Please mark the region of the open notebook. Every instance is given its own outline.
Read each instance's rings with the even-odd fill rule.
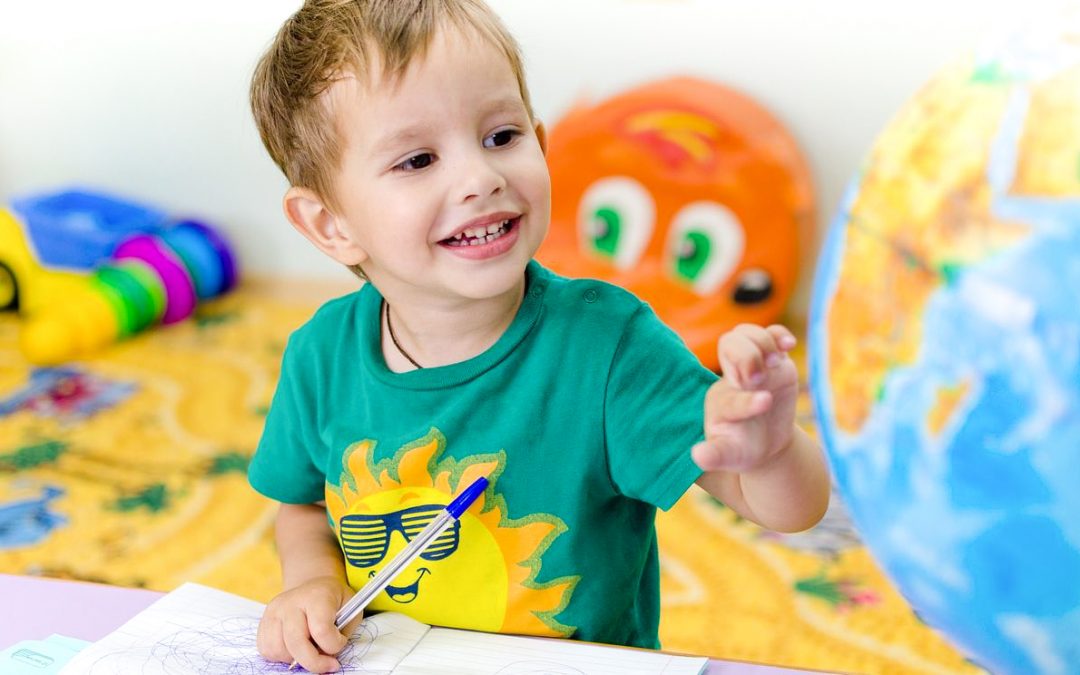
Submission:
[[[519,637],[431,627],[397,613],[383,613],[367,617],[338,658],[343,665],[342,673],[432,674],[455,673],[514,675],[534,674],[557,675],[696,675],[705,670],[706,658],[676,656],[650,651],[610,647],[574,641]],[[263,604],[203,585],[187,583],[160,599],[113,632],[79,653],[60,673],[99,675],[119,673],[157,674],[206,673],[254,674],[284,672],[288,665],[265,661],[256,650],[256,629],[264,608]]]

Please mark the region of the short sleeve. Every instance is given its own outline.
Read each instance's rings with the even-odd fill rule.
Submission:
[[[677,335],[663,323],[647,305],[642,305],[629,319],[612,362],[605,394],[605,438],[612,481],[619,493],[668,510],[702,473],[690,456],[691,446],[703,439],[704,399],[708,387],[717,380],[717,375],[703,366]]]
[[[303,357],[296,333],[290,339],[283,356],[280,378],[269,409],[261,438],[248,469],[248,480],[254,489],[266,496],[284,503],[314,503],[324,498],[325,473],[313,458],[326,455],[318,450],[321,444],[316,426],[317,394],[312,368],[307,368],[302,364],[314,362]]]

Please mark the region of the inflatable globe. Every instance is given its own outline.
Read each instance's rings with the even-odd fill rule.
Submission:
[[[942,633],[977,664],[995,673],[1080,673],[1080,21],[1059,22],[1054,34],[1027,33],[942,71],[905,106],[878,138],[831,228],[819,260],[809,327],[810,382],[820,429],[840,492],[872,554],[921,618]]]

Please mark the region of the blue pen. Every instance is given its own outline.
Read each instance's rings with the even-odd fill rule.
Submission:
[[[340,629],[351,621],[407,566],[416,558],[466,511],[486,489],[488,485],[487,478],[481,477],[477,479],[432,520],[421,532],[411,539],[407,546],[348,601],[338,611],[335,618],[335,626]],[[297,664],[294,660],[290,670]]]

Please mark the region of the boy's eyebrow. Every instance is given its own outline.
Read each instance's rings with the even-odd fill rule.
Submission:
[[[395,128],[377,138],[373,148],[374,154],[381,154],[395,149],[401,145],[409,143],[424,136],[429,130],[427,125],[418,124]]]
[[[373,154],[380,154],[391,151],[402,145],[408,144],[432,132],[432,128],[428,124],[418,123],[392,128],[377,138],[373,145]],[[484,104],[483,110],[486,115],[505,113],[525,112],[524,104],[519,97],[506,96],[494,99]]]
[[[486,106],[488,111],[492,113],[509,112],[524,112],[525,108],[524,104],[520,96],[506,96],[491,100]]]

